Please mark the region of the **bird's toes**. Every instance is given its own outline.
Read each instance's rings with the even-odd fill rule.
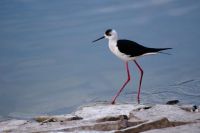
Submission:
[[[115,104],[115,101],[112,101],[111,104]]]

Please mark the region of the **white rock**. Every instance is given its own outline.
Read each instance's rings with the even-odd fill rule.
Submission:
[[[200,133],[200,123],[195,123],[193,124],[188,124],[180,126],[175,127],[171,127],[159,129],[151,130],[143,132],[141,133]]]
[[[100,130],[104,130],[100,127],[103,122],[97,121],[96,120],[107,117],[113,117],[121,115],[125,115],[129,116],[130,112],[132,114],[131,117],[137,121],[143,121],[147,120],[147,124],[156,120],[162,117],[166,117],[166,119],[170,121],[193,122],[198,122],[197,124],[193,124],[173,127],[166,128],[147,131],[150,133],[168,133],[168,129],[170,133],[180,132],[179,131],[184,133],[183,129],[188,132],[195,133],[199,131],[200,123],[200,112],[192,112],[186,111],[182,109],[177,105],[155,105],[150,108],[142,109],[147,106],[143,105],[123,104],[118,104],[114,105],[108,104],[97,104],[83,107],[71,114],[67,115],[63,115],[49,116],[58,120],[59,121],[51,122],[47,121],[46,123],[39,123],[34,121],[18,120],[14,120],[16,119],[0,122],[0,132],[11,132],[16,133],[39,132],[62,133],[66,131],[85,133],[104,133],[115,132],[113,128],[110,128],[109,122],[113,124],[114,123],[121,122],[121,118],[119,121],[108,121],[104,122],[109,126],[109,129],[112,129],[111,131],[95,131],[95,129]],[[70,119],[75,116],[83,118],[84,119],[79,120]],[[93,128],[95,124],[101,125],[97,128]],[[122,121],[131,122],[125,119],[122,119]],[[125,127],[128,128],[128,127],[125,123]],[[93,131],[84,130],[89,129]],[[119,127],[119,131],[122,129]],[[138,125],[134,125],[133,127]],[[88,127],[90,128],[83,128]]]
[[[161,117],[165,117],[169,119],[167,120],[174,121],[194,121],[200,119],[200,113],[192,112],[188,112],[180,108],[179,106],[175,105],[156,105],[151,108],[146,110],[138,111],[133,111],[132,114],[137,117],[143,120],[148,120],[155,119]]]
[[[76,115],[83,118],[85,120],[93,120],[109,116],[125,115],[129,115],[130,112],[135,109],[145,107],[145,105],[141,105],[125,104],[117,104],[113,105],[109,104],[107,105],[98,105],[82,107],[81,109],[75,112],[75,116]]]
[[[25,120],[18,120],[12,119],[14,120],[11,120],[0,122],[0,132],[7,131],[8,130],[12,130],[16,129],[20,126],[28,122]]]

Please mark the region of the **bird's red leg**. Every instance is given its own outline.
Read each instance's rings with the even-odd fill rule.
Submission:
[[[140,101],[140,93],[142,81],[143,75],[143,71],[139,64],[135,61],[137,60],[134,60],[135,64],[136,64],[140,71],[140,79],[138,92],[137,98],[139,104]]]
[[[128,62],[126,62],[126,66],[127,74],[128,77],[126,81],[123,85],[118,92],[114,97],[112,101],[112,104],[115,104],[115,101],[116,99],[122,91],[127,84],[130,80],[130,74],[129,69]]]

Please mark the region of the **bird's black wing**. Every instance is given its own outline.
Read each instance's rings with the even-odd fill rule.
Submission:
[[[133,41],[127,40],[118,40],[117,42],[117,46],[120,52],[124,53],[125,54],[130,56],[131,57],[139,56],[149,52],[148,48],[141,45]]]
[[[163,50],[170,49],[172,48],[149,48],[141,45],[133,41],[127,40],[118,40],[117,42],[117,46],[120,52],[130,56],[130,57],[134,57],[143,55],[149,53],[155,53]]]

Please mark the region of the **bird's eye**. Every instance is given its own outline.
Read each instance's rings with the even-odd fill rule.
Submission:
[[[110,29],[109,29],[104,33],[108,36],[109,36],[113,35],[111,34],[112,30]]]
[[[108,34],[107,35],[107,36],[111,36],[111,33],[110,33]]]

